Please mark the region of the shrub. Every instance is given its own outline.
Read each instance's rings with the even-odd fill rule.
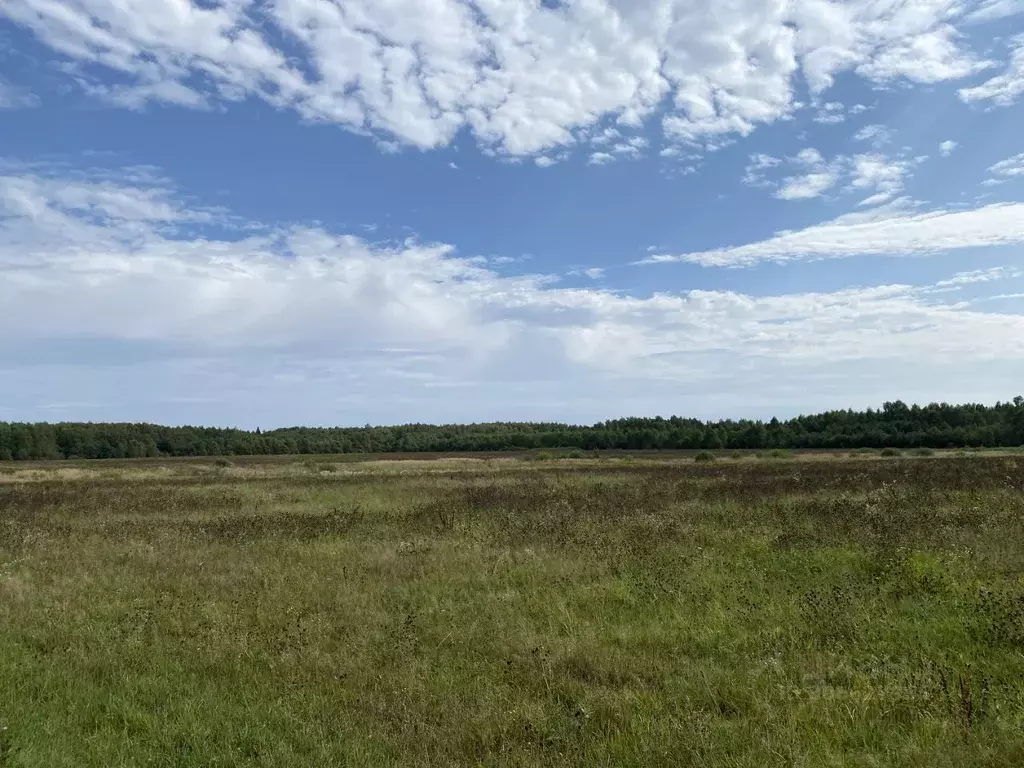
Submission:
[[[715,460],[715,455],[707,451],[701,451],[694,456],[694,462],[711,462]]]
[[[582,459],[586,457],[583,451],[578,449],[574,449],[566,453],[564,457],[570,459]]]
[[[731,453],[731,458],[738,460],[743,458],[743,453],[737,450]]]
[[[776,459],[786,459],[791,458],[794,456],[793,452],[787,449],[781,449],[777,448],[770,451],[766,456],[767,458]]]
[[[898,457],[902,455],[901,451],[899,449],[888,447],[881,450],[879,455],[883,457]]]
[[[214,461],[214,466],[221,468],[229,468],[234,466],[233,462],[225,458],[219,458]]]
[[[932,456],[936,453],[931,448],[923,447],[915,449],[914,454],[918,456]]]
[[[538,453],[534,454],[533,459],[536,461],[550,461],[556,458],[551,452],[547,451],[539,451]]]

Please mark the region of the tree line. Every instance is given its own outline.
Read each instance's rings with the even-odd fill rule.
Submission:
[[[1024,445],[1024,397],[1018,396],[1008,403],[955,405],[935,403],[924,406],[908,405],[900,401],[886,402],[881,409],[831,411],[779,421],[727,420],[708,422],[681,417],[624,418],[583,426],[554,423],[495,423],[460,425],[413,425],[379,427],[292,427],[267,431],[185,426],[172,427],[149,424],[99,423],[0,423],[0,460],[72,459],[297,454],[511,451],[562,448],[590,450],[703,449],[805,449],[1002,447]]]

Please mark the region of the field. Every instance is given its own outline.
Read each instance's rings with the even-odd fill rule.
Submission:
[[[1013,455],[859,456],[695,457],[507,458],[340,462],[337,457],[246,462],[219,460],[0,465],[0,766],[728,766],[1024,766],[1024,456]]]

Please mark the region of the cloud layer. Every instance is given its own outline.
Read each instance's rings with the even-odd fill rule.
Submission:
[[[1019,12],[1007,2],[948,0],[735,0],[726,4],[691,0],[568,0],[556,4],[529,0],[224,0],[196,5],[183,0],[1,0],[0,13],[27,29],[70,62],[70,70],[87,92],[125,108],[139,108],[152,101],[194,108],[255,97],[308,118],[421,148],[442,146],[466,130],[486,149],[513,155],[530,154],[584,140],[609,120],[632,127],[659,113],[668,140],[713,147],[723,136],[742,135],[790,115],[799,106],[793,92],[805,82],[813,96],[825,92],[838,74],[849,71],[875,84],[953,81],[1006,66],[1006,72],[960,92],[964,99],[1008,103],[1020,96],[1020,48],[1007,66],[973,52],[960,31],[972,22]],[[825,104],[822,120],[836,122],[841,113]]]
[[[842,179],[848,181],[839,191],[869,196],[858,202],[862,206],[873,206],[888,202],[903,190],[904,180],[915,163],[900,156],[893,158],[878,152],[836,156],[827,161],[815,148],[805,148],[792,157],[782,159],[758,153],[751,155],[742,180],[748,186],[773,189],[773,196],[780,200],[797,201],[819,198],[835,189]],[[860,140],[872,139],[875,146],[882,146],[889,140],[881,141],[879,131],[860,131],[856,138]]]
[[[1024,243],[1024,203],[1000,203],[969,210],[938,210],[927,212],[908,211],[904,205],[885,206],[861,213],[846,214],[829,221],[799,230],[781,232],[763,241],[737,246],[676,255],[662,254],[649,257],[645,263],[686,262],[717,267],[744,267],[767,261],[781,263],[802,260],[850,257],[860,255],[912,255],[967,248],[1017,244]]]
[[[440,417],[423,402],[463,407],[462,419],[506,409],[539,417],[545,393],[559,393],[548,416],[565,410],[574,390],[581,416],[674,408],[673,397],[723,392],[748,376],[771,376],[762,389],[777,402],[793,386],[845,372],[844,398],[863,376],[914,365],[945,366],[1024,359],[1024,316],[980,311],[949,293],[966,284],[1019,278],[1010,271],[966,274],[934,286],[885,285],[759,297],[724,290],[694,290],[638,296],[593,287],[567,288],[557,276],[512,274],[482,258],[458,254],[451,246],[408,242],[384,246],[313,227],[273,228],[233,221],[224,211],[188,205],[150,169],[66,176],[38,166],[9,170],[0,180],[0,303],[13,321],[0,326],[0,376],[22,397],[39,397],[66,404],[130,389],[129,397],[230,396],[236,409],[249,398],[333,391],[332,402],[360,401],[360,413],[372,413],[386,394],[392,414],[419,411],[421,418]],[[786,234],[766,243],[685,258],[702,263],[745,263],[779,253],[835,254],[837,228],[849,242],[841,248],[867,250],[882,237],[921,249],[945,232],[969,237],[994,223],[1024,239],[1020,206],[992,206],[970,212],[839,220],[812,232]],[[288,405],[297,420],[307,412]],[[335,412],[327,404],[318,421]]]

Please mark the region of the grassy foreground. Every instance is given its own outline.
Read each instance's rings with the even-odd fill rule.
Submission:
[[[616,766],[1024,766],[1024,457],[979,455],[957,457],[694,460],[460,460],[350,464],[195,462],[0,468],[0,766]]]

